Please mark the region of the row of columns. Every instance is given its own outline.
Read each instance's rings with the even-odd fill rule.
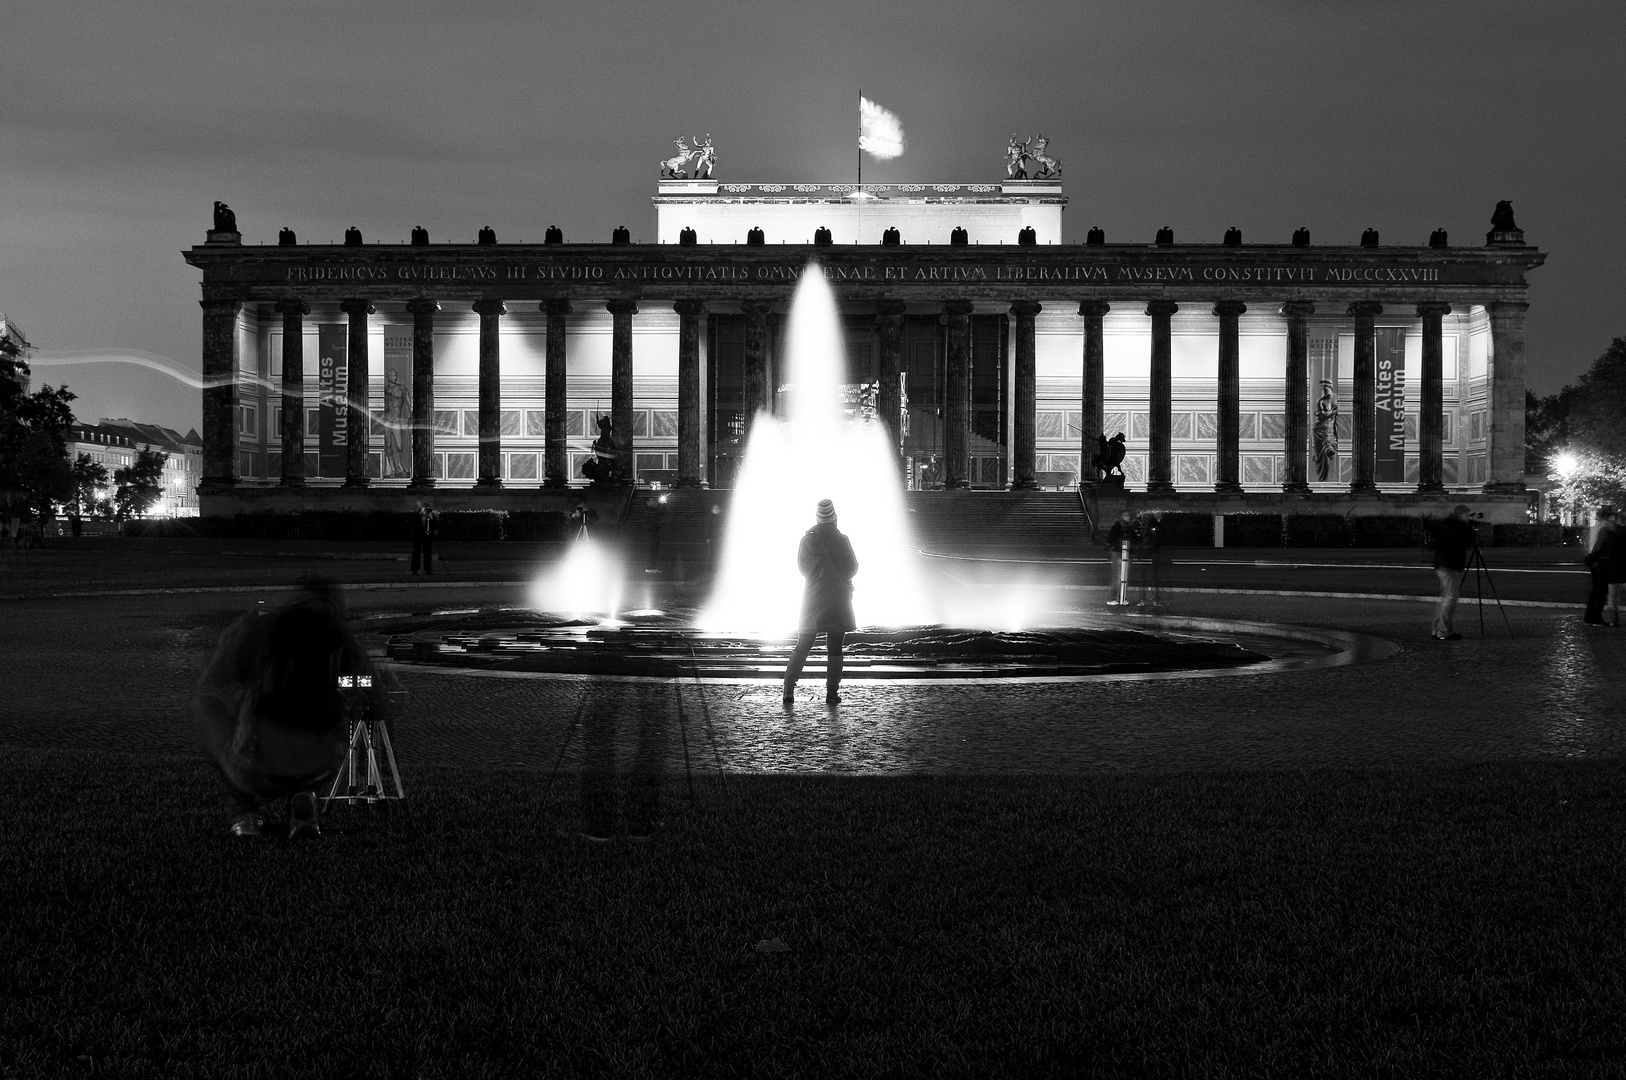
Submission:
[[[1520,488],[1523,433],[1510,430],[1523,409],[1523,303],[1490,304],[1495,370],[1490,400],[1491,490]],[[968,487],[969,382],[972,303],[951,300],[942,306],[946,327],[944,481],[949,488]],[[1287,327],[1283,492],[1308,493],[1308,321],[1316,309],[1310,301],[1288,301],[1281,308]],[[1171,317],[1180,309],[1174,301],[1157,299],[1144,309],[1151,320],[1148,492],[1173,492],[1172,437]],[[1037,301],[1014,301],[1013,484],[1016,489],[1035,488]],[[1374,323],[1383,306],[1365,300],[1347,306],[1355,328],[1354,408],[1352,493],[1374,493],[1376,453]],[[701,486],[703,470],[699,334],[704,302],[679,299],[673,306],[679,317],[679,486]],[[1429,301],[1415,305],[1423,325],[1419,493],[1443,494],[1441,469],[1443,389],[1442,319],[1450,305]],[[1219,322],[1217,492],[1239,492],[1239,317],[1248,310],[1242,301],[1224,300],[1211,309]],[[406,304],[413,317],[411,487],[433,487],[434,417],[433,326],[439,303],[422,297]],[[499,320],[508,310],[502,300],[482,299],[472,305],[479,318],[479,489],[501,489]],[[563,487],[570,481],[566,448],[566,318],[573,310],[569,300],[551,299],[539,304],[546,317],[544,487]],[[283,317],[282,484],[304,484],[303,319],[311,309],[302,299],[290,298],[275,305]],[[234,462],[220,454],[222,383],[236,372],[209,359],[223,350],[233,356],[237,301],[205,300],[205,476],[235,476]],[[1077,308],[1084,321],[1081,460],[1090,462],[1105,414],[1103,320],[1111,307],[1105,300],[1085,300]],[[899,389],[905,304],[882,300],[875,318],[879,339],[877,408],[893,447],[901,446]],[[639,309],[632,299],[611,299],[605,306],[612,316],[611,422],[629,452],[633,407],[632,317]],[[770,408],[768,303],[750,300],[742,305],[745,321],[745,411],[748,418]],[[365,389],[349,397],[346,486],[366,487],[370,424]],[[348,317],[348,379],[352,389],[369,386],[367,319],[375,308],[359,298],[340,305]],[[235,449],[234,429],[225,431],[226,456]]]

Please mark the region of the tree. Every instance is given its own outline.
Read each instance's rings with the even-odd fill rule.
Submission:
[[[100,492],[108,485],[109,474],[106,466],[93,460],[89,454],[81,452],[70,468],[73,488],[72,496],[68,503],[70,515],[76,517],[92,516],[109,505]]]
[[[72,496],[73,482],[64,433],[75,420],[69,403],[76,397],[64,386],[57,388],[46,386],[28,395],[22,388],[31,371],[14,344],[0,339],[0,499],[9,514],[46,515],[55,503],[68,502]]]
[[[121,521],[143,516],[163,495],[163,474],[167,461],[168,453],[143,449],[139,451],[135,462],[114,472],[114,480],[117,486],[114,497],[116,517]]]
[[[1558,494],[1567,504],[1578,507],[1626,503],[1626,338],[1616,338],[1577,383],[1563,388],[1558,394],[1539,399],[1527,392],[1527,463],[1560,480]]]

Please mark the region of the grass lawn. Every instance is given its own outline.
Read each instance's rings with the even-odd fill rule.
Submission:
[[[1372,1076],[1623,1075],[1626,1066],[1626,769],[1620,762],[1495,766],[1456,770],[944,779],[696,777],[696,804],[678,775],[661,792],[666,826],[650,843],[582,841],[577,777],[562,775],[544,801],[545,773],[408,770],[408,802],[388,813],[333,809],[321,841],[295,845],[274,834],[250,842],[230,838],[211,775],[200,761],[4,749],[9,781],[0,810],[0,1076],[1043,1076]],[[777,937],[788,951],[754,948]]]

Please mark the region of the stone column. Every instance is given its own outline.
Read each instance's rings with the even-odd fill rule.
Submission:
[[[544,430],[544,486],[548,488],[565,488],[570,478],[566,438],[567,398],[567,372],[566,317],[572,309],[568,299],[549,299],[538,305],[547,316],[545,373]]]
[[[876,405],[877,414],[886,431],[889,449],[900,476],[902,468],[902,431],[900,414],[902,409],[901,381],[902,363],[902,331],[906,306],[902,301],[882,300],[877,305],[876,325],[879,338],[879,351],[877,359],[877,374],[878,386]]]
[[[1375,391],[1374,320],[1383,310],[1381,304],[1366,301],[1349,304],[1348,314],[1355,319],[1353,378],[1353,436],[1352,441],[1353,473],[1350,491],[1357,494],[1374,494],[1377,490],[1375,482],[1376,428],[1375,417]]]
[[[1308,413],[1308,317],[1314,313],[1314,304],[1307,301],[1288,301],[1281,310],[1287,321],[1287,338],[1285,416],[1283,493],[1308,493],[1307,468],[1309,426]]]
[[[1150,446],[1147,491],[1151,493],[1169,493],[1174,491],[1172,480],[1172,369],[1171,316],[1179,310],[1177,304],[1167,300],[1155,300],[1148,303],[1146,313],[1152,320],[1150,363]]]
[[[634,477],[633,409],[634,399],[634,373],[632,327],[632,316],[638,312],[637,302],[629,297],[609,300],[606,306],[613,316],[612,335],[611,418],[617,444],[624,456],[625,475],[629,481]]]
[[[769,304],[761,301],[746,301],[741,305],[744,316],[744,412],[745,430],[748,435],[754,425],[756,414],[760,411],[769,409],[772,396],[769,391],[768,324]]]
[[[203,309],[201,362],[204,387],[202,393],[202,424],[203,452],[201,486],[208,488],[229,487],[237,482],[238,373],[240,360],[238,345],[237,324],[242,302],[237,299],[204,298],[200,303]]]
[[[1437,495],[1444,493],[1442,466],[1443,434],[1443,354],[1442,317],[1451,312],[1448,303],[1426,302],[1417,304],[1417,314],[1423,325],[1421,348],[1421,406],[1419,416],[1419,495]]]
[[[305,480],[303,450],[304,442],[303,373],[303,316],[310,313],[309,305],[296,297],[277,302],[275,309],[283,315],[282,363],[283,367],[281,391],[282,413],[281,446],[281,484],[290,487],[304,486]]]
[[[696,300],[677,300],[672,307],[680,315],[678,361],[678,487],[704,487],[703,398],[699,343],[701,319],[705,311],[704,302]]]
[[[1103,317],[1111,309],[1107,301],[1087,300],[1079,303],[1078,314],[1085,319],[1081,399],[1082,415],[1080,439],[1081,457],[1080,479],[1083,486],[1094,487],[1099,480],[1090,464],[1099,450],[1095,436],[1107,434],[1104,430],[1104,362]]]
[[[433,331],[434,315],[439,309],[438,302],[427,298],[416,298],[405,305],[413,315],[412,380],[412,477],[407,487],[419,489],[434,488],[436,481],[434,475],[434,350]]]
[[[1239,301],[1221,301],[1214,306],[1213,313],[1219,320],[1217,415],[1218,432],[1216,492],[1227,493],[1240,492],[1239,449],[1240,425],[1239,415],[1240,397],[1239,318],[1246,310],[1246,305]]]
[[[1036,433],[1036,363],[1035,318],[1042,309],[1041,304],[1031,301],[1015,301],[1010,307],[1015,319],[1015,360],[1012,393],[1014,414],[1012,435],[1013,453],[1012,490],[1033,489],[1038,487],[1035,475]]]
[[[367,300],[353,299],[342,302],[341,309],[348,315],[347,434],[345,487],[366,487],[369,483],[369,460],[371,421],[370,383],[368,337],[368,316],[376,311]]]
[[[1483,490],[1487,493],[1523,493],[1525,420],[1526,367],[1524,320],[1529,304],[1522,302],[1497,302],[1488,305],[1492,334],[1488,410],[1488,476]]]
[[[947,320],[944,416],[944,458],[942,473],[946,489],[961,489],[969,487],[969,400],[971,331],[969,322],[974,306],[968,301],[949,301],[944,304],[944,312]]]
[[[473,309],[480,317],[478,364],[478,475],[475,487],[494,491],[502,488],[502,467],[500,417],[501,406],[500,317],[507,313],[503,301],[487,298],[474,302]]]

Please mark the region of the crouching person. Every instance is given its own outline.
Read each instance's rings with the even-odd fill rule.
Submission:
[[[337,584],[312,580],[281,609],[246,612],[224,632],[200,682],[194,702],[194,718],[203,747],[222,775],[232,815],[230,830],[236,836],[258,836],[264,828],[263,801],[290,796],[289,837],[320,836],[316,791],[336,777],[348,749],[349,702],[338,687],[339,675],[373,675],[373,666],[363,647],[345,624],[342,597]],[[385,696],[374,678],[371,703],[375,717],[384,718]]]

